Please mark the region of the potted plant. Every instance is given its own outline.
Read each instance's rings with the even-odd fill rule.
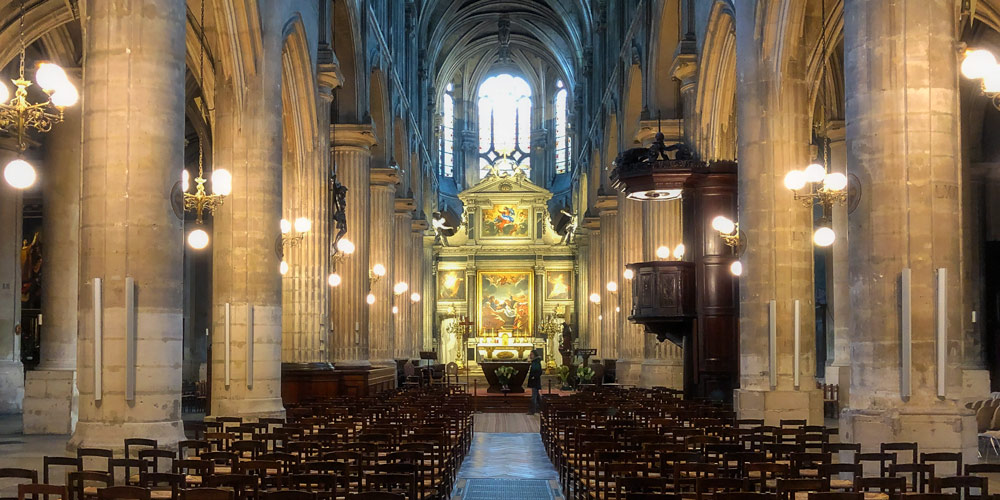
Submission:
[[[581,364],[577,370],[577,377],[580,384],[584,384],[589,383],[595,374],[594,370],[588,366]]]
[[[560,365],[557,370],[557,374],[561,383],[562,390],[569,390],[572,388],[570,384],[570,378],[572,371],[570,366],[566,365]]]
[[[501,390],[505,392],[510,390],[509,385],[511,378],[515,375],[516,371],[513,367],[507,365],[499,367],[494,371],[501,385]]]

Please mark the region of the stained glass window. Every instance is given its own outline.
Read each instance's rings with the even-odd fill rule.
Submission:
[[[571,160],[571,146],[567,128],[568,118],[567,107],[568,92],[563,83],[560,79],[557,83],[558,90],[555,97],[555,132],[556,148],[555,169],[557,174],[567,173]]]
[[[454,102],[452,94],[453,86],[450,82],[447,86],[442,98],[442,119],[440,139],[440,162],[442,175],[446,177],[452,177],[454,173]]]
[[[530,175],[530,143],[532,94],[528,83],[522,78],[507,74],[500,74],[486,79],[480,86],[478,92],[479,143],[480,169],[481,178],[489,173],[491,167],[495,166],[498,173],[511,174],[518,166],[526,175]]]

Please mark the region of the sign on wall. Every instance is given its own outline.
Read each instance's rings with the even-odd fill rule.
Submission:
[[[532,295],[534,272],[530,271],[479,271],[478,276],[478,308],[477,321],[480,337],[498,336],[505,333],[515,336],[533,336],[533,299]]]
[[[529,215],[529,210],[511,205],[495,205],[491,208],[482,209],[482,225],[481,236],[487,238],[530,238]]]

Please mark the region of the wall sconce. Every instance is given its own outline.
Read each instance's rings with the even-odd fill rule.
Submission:
[[[407,283],[402,281],[398,282],[394,285],[393,291],[394,295],[398,296],[403,294],[408,291],[409,287]]]
[[[205,249],[209,242],[209,237],[206,231],[202,229],[195,229],[188,234],[187,240],[190,247],[197,250]]]
[[[328,284],[332,287],[338,287],[342,282],[342,278],[336,270],[336,265],[346,257],[354,253],[355,247],[353,243],[346,238],[343,238],[337,242],[336,246],[339,251],[334,253],[332,257],[332,261],[331,265],[332,271],[328,278]]]
[[[843,173],[827,173],[826,169],[823,164],[824,160],[818,159],[801,171],[795,170],[788,172],[784,179],[784,185],[793,192],[794,199],[801,200],[806,207],[811,207],[816,199],[825,207],[831,207],[834,203],[841,204],[846,203],[848,179]],[[806,192],[799,191],[808,188]]]
[[[618,290],[618,285],[615,281],[610,281],[606,284],[606,288],[608,292],[612,294],[616,294]]]
[[[731,274],[738,277],[742,275],[743,271],[743,266],[740,260],[735,260],[730,266],[730,270]]]
[[[740,249],[740,235],[739,224],[724,216],[716,216],[712,221],[712,228],[719,232],[721,237],[726,245],[737,251]]]
[[[368,305],[372,305],[375,303],[376,299],[373,293],[369,292],[366,297],[366,302]]]
[[[961,64],[961,71],[964,76],[969,79],[981,79],[981,84],[980,89],[982,94],[990,98],[994,106],[1000,111],[1000,103],[997,98],[1000,93],[1000,65],[998,65],[995,57],[989,50],[983,49],[967,50]]]
[[[342,279],[338,272],[332,272],[328,277],[328,282],[329,286],[334,287],[341,285]]]
[[[420,294],[416,292],[415,292],[411,294],[410,298],[411,302],[416,303],[420,302],[421,298]]]
[[[383,264],[377,263],[372,268],[369,272],[370,284],[373,285],[379,281],[386,273],[386,269]]]
[[[631,269],[626,268],[624,272],[623,273],[623,277],[627,280],[632,280],[634,277],[634,271]]]
[[[595,293],[590,294],[589,298],[590,302],[591,302],[595,304],[600,304],[601,302],[601,298],[600,294],[595,292]]]
[[[392,314],[398,314],[399,310],[398,306],[394,306],[396,305],[392,306]]]
[[[825,218],[820,220],[819,226],[814,233],[813,240],[816,245],[820,247],[827,247],[833,244],[836,238],[836,235],[832,228],[828,226]]]
[[[280,219],[279,226],[281,232],[276,243],[276,252],[282,260],[279,266],[279,271],[281,275],[287,274],[289,267],[288,263],[284,260],[284,246],[295,247],[299,245],[305,236],[311,229],[311,222],[308,218],[300,217],[295,220],[294,226],[295,234],[292,234],[293,224],[285,219]]]

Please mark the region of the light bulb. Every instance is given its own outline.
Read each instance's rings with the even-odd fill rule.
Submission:
[[[603,319],[603,315],[599,315],[598,318],[599,321],[602,321]]]
[[[841,173],[836,172],[825,175],[823,184],[825,189],[831,191],[840,191],[846,188],[848,183],[847,177]]]
[[[656,254],[657,258],[667,260],[670,256],[670,249],[666,246],[659,246],[656,250]]]
[[[294,226],[296,232],[301,233],[308,233],[311,229],[311,220],[305,217],[300,217],[295,219]]]
[[[813,240],[816,245],[822,247],[830,246],[835,240],[836,234],[831,228],[823,226],[817,229],[814,234]]]
[[[355,245],[350,240],[346,238],[342,238],[337,244],[338,250],[346,254],[353,254],[355,250]]]
[[[393,306],[392,309],[392,314],[398,314],[399,310],[398,306]]]
[[[606,285],[606,289],[610,292],[612,293],[616,293],[618,291],[618,287],[617,283],[613,281],[609,281]]]
[[[25,189],[30,187],[35,183],[37,176],[35,169],[30,163],[22,159],[14,159],[5,166],[3,174],[6,181],[9,185],[17,189]]]
[[[197,250],[205,249],[209,242],[209,236],[206,231],[199,229],[195,229],[188,234],[187,240],[190,247]]]
[[[408,291],[409,287],[406,282],[397,282],[394,286],[393,290],[395,295],[400,295]]]
[[[340,274],[335,272],[328,275],[328,284],[332,287],[336,287],[340,285],[342,281]]]
[[[374,304],[376,300],[374,294],[370,293],[366,295],[366,302],[369,306]]]
[[[730,271],[732,275],[737,276],[741,276],[743,271],[743,267],[741,262],[737,260],[732,263],[730,267]]]
[[[211,176],[212,190],[215,195],[228,196],[232,191],[232,175],[225,169],[214,169]]]
[[[784,182],[785,187],[793,191],[803,189],[806,183],[806,175],[802,171],[796,170],[792,170],[785,175]]]
[[[287,234],[291,232],[291,222],[286,219],[281,219],[279,224],[280,226],[280,230],[282,234]]]
[[[735,224],[732,220],[727,217],[719,215],[712,219],[712,227],[717,231],[724,234],[732,234],[735,230]]]
[[[190,174],[186,169],[182,169],[182,191],[187,192],[190,187]]]
[[[682,259],[686,250],[685,246],[682,242],[675,247],[675,248],[673,253],[675,258],[679,260]]]
[[[618,306],[615,307],[615,312],[618,313],[616,312],[620,312],[620,307]]]
[[[808,182],[819,182],[823,180],[826,174],[826,169],[822,164],[814,162],[807,166],[804,172],[805,180]]]
[[[590,294],[589,299],[592,303],[596,304],[600,304],[601,300],[601,298],[599,294],[595,292],[595,293]]]
[[[44,62],[39,65],[36,74],[36,83],[45,91],[50,92],[54,90],[61,89],[67,85],[69,81],[65,72],[62,68],[57,65],[52,63]]]
[[[61,108],[75,105],[79,99],[79,94],[75,87],[67,83],[66,85],[59,88],[51,95],[51,101],[53,105]]]
[[[7,104],[7,102],[10,98],[9,90],[6,85],[0,82],[0,104]]]
[[[410,295],[411,302],[415,303],[420,302],[421,298],[420,294],[416,292],[415,292]]]
[[[995,65],[987,71],[982,80],[982,88],[983,92],[992,93],[1000,92],[1000,66]]]
[[[380,264],[375,264],[372,269],[372,273],[376,276],[379,277],[383,277],[386,273],[386,269],[383,265],[379,263]]]
[[[289,264],[285,261],[281,261],[279,265],[279,271],[281,275],[286,275],[289,269]]]
[[[972,79],[983,78],[991,69],[997,65],[997,61],[992,53],[985,49],[967,50],[965,56],[961,64],[961,72],[967,78]]]
[[[625,269],[624,273],[623,271],[623,276],[626,280],[630,280],[634,278],[634,271],[631,269]]]

